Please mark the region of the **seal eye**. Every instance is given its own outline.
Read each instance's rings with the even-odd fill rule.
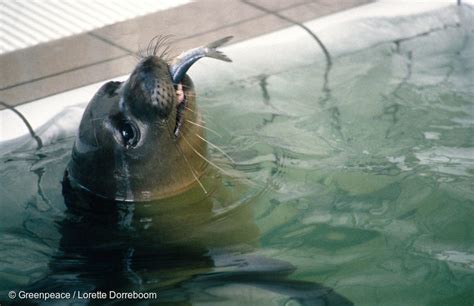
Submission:
[[[123,145],[128,149],[133,147],[138,143],[139,139],[139,131],[135,124],[132,123],[132,122],[126,121],[120,125],[119,130],[122,140]]]

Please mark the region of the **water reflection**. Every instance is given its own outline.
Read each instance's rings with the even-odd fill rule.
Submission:
[[[67,207],[66,217],[58,223],[61,237],[58,251],[49,264],[50,274],[44,279],[32,286],[29,290],[39,292],[110,292],[157,292],[158,302],[220,304],[228,300],[252,303],[277,304],[289,302],[305,305],[352,305],[351,302],[331,289],[313,282],[291,280],[289,276],[295,271],[295,266],[280,260],[268,258],[258,254],[258,241],[260,233],[252,215],[251,201],[236,203],[227,189],[215,188],[212,196],[203,196],[198,186],[186,193],[170,199],[144,203],[123,203],[105,200],[72,188],[66,175],[63,184],[63,193]],[[76,298],[76,302],[87,302]],[[118,300],[124,303],[131,302],[126,300]]]

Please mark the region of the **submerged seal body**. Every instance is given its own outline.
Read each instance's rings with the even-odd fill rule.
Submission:
[[[187,189],[198,182],[205,168],[206,144],[201,116],[197,110],[193,83],[186,73],[192,64],[202,57],[210,57],[226,61],[231,61],[223,54],[215,49],[232,38],[227,37],[210,44],[184,52],[170,63],[155,54],[143,57],[125,82],[109,82],[102,86],[89,103],[83,115],[73,149],[71,160],[66,169],[65,176],[73,187],[84,189],[103,198],[121,201],[146,201],[169,197]]]

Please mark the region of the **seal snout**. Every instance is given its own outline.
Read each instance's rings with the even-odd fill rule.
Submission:
[[[135,69],[126,83],[124,89],[124,104],[129,107],[133,114],[139,117],[152,115],[164,119],[168,118],[173,110],[173,106],[177,105],[175,90],[169,72],[168,64],[163,60],[155,56],[149,56],[142,61]]]

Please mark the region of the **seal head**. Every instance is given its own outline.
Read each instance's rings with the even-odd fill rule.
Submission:
[[[153,55],[145,57],[140,61],[126,81],[122,82],[109,82],[102,86],[92,99],[84,112],[72,152],[72,157],[65,174],[73,187],[81,188],[101,197],[121,201],[145,201],[158,199],[174,195],[187,189],[194,184],[203,173],[205,168],[206,143],[204,139],[203,123],[195,102],[195,93],[192,81],[185,73],[192,63],[208,54],[216,54],[215,50],[211,53],[210,45],[194,49],[182,54],[170,66],[163,58]],[[196,50],[203,50],[200,57],[190,56],[190,52],[196,55]],[[181,71],[173,77],[171,71]]]

